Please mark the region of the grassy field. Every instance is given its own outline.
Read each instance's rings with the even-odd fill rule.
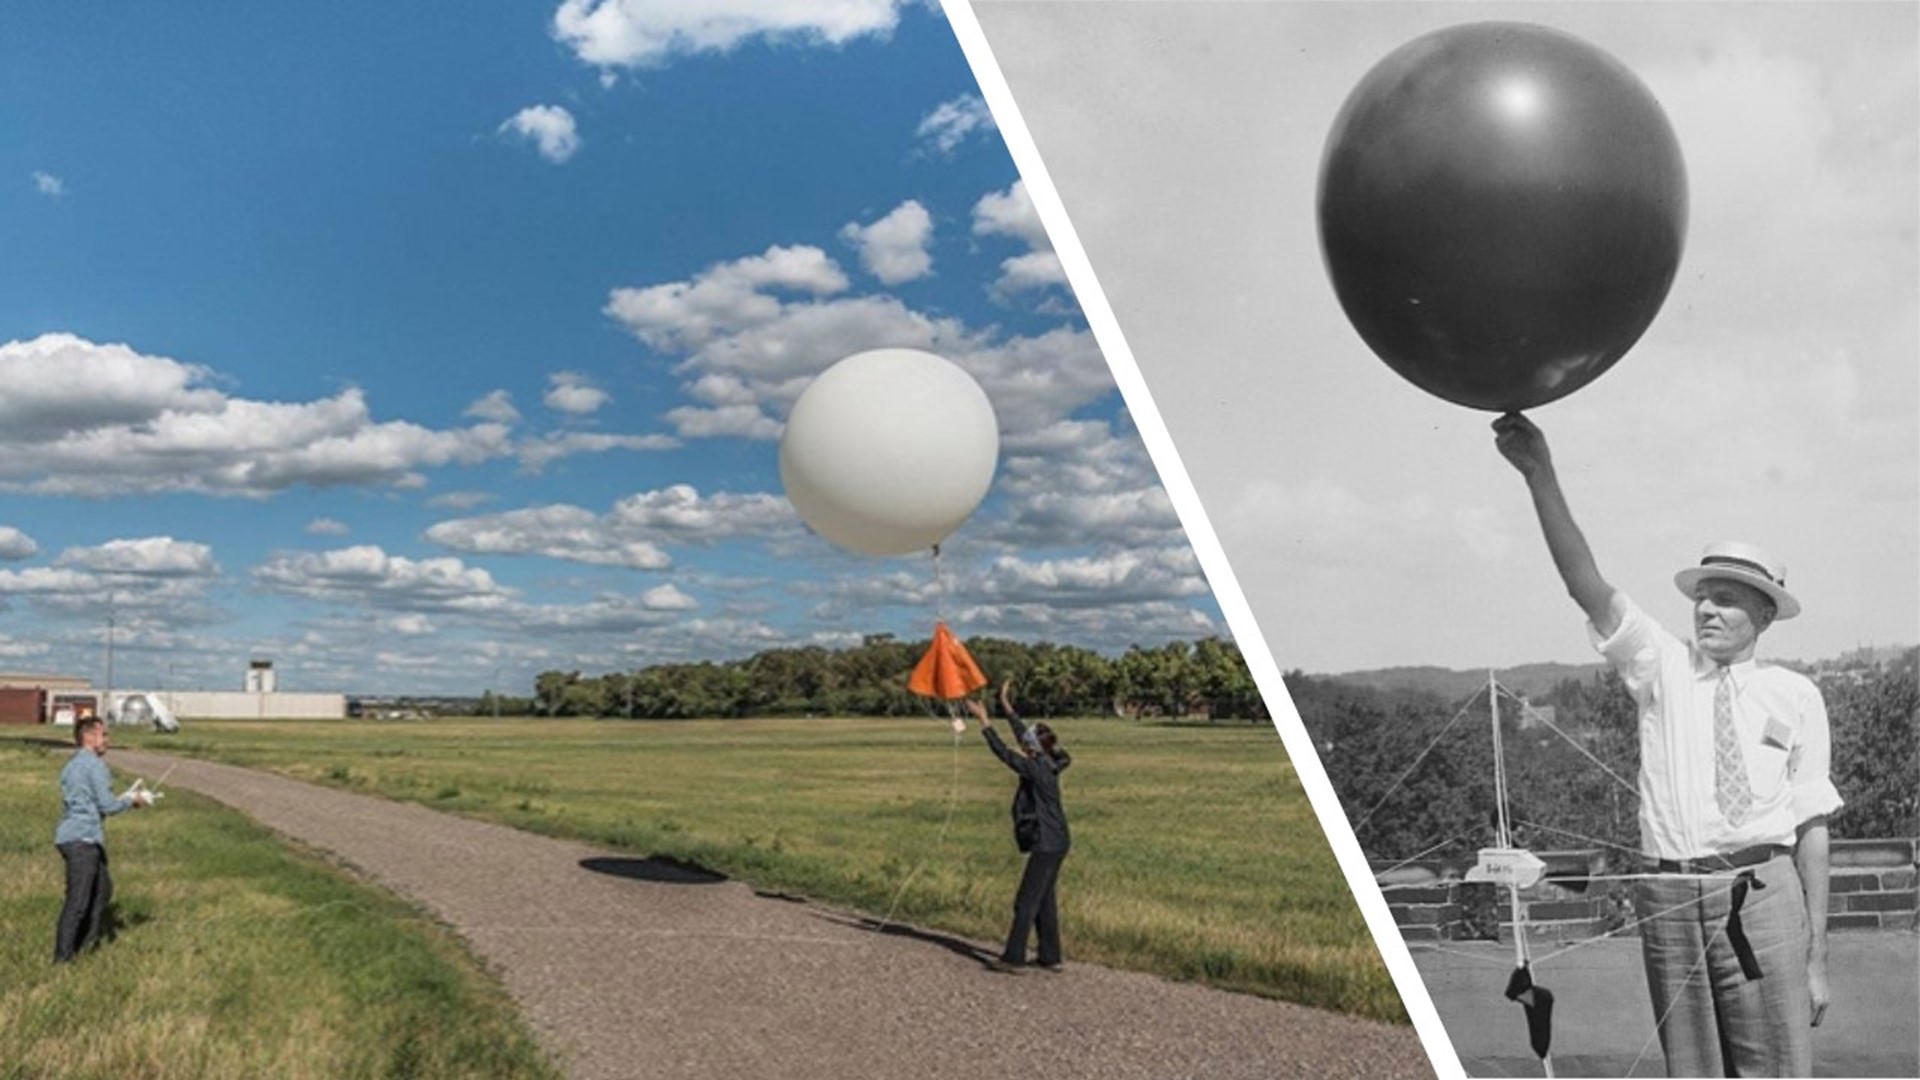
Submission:
[[[54,925],[62,901],[64,869],[50,838],[59,814],[58,772],[72,749],[26,741],[11,728],[0,732],[0,900],[0,1078],[162,1078],[556,1077],[509,1001],[450,933],[379,890],[364,886],[310,853],[296,850],[241,815],[184,790],[170,792],[159,809],[118,814],[107,826],[120,928],[114,941],[66,966],[50,963]]]
[[[943,722],[917,719],[652,722],[549,720],[190,722],[181,735],[115,734],[120,743],[217,759],[630,852],[693,862],[763,887],[883,916],[897,902],[896,919],[987,940],[1003,935],[1019,870],[1007,812],[1015,780],[971,730],[956,747]],[[1058,725],[1076,760],[1064,783],[1075,843],[1060,888],[1068,956],[1398,1022],[1406,1015],[1289,763],[1270,726],[1163,726],[1104,720],[1069,720]]]

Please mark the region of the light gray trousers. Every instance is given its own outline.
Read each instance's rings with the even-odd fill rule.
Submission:
[[[1741,910],[1741,921],[1763,977],[1749,981],[1725,932],[1733,887],[1725,879],[1653,880],[1639,883],[1636,900],[1642,917],[1665,912],[1641,926],[1644,963],[1669,1077],[1811,1077],[1811,1009],[1807,970],[1809,927],[1801,883],[1790,855],[1781,855],[1753,868],[1756,881],[1765,887],[1750,889]]]

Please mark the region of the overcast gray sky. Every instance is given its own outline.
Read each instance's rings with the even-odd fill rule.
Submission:
[[[1688,612],[1670,577],[1714,538],[1748,538],[1782,558],[1806,614],[1769,634],[1764,655],[1818,660],[1858,646],[1920,642],[1920,282],[1916,281],[1918,7],[1909,4],[977,3],[978,17],[1279,666],[1326,672],[1424,662],[1459,667],[1592,659],[1579,614],[1559,588],[1520,480],[1491,447],[1490,415],[1428,397],[1377,361],[1349,326],[1325,277],[1315,234],[1314,189],[1324,138],[1345,95],[1376,61],[1407,40],[1441,26],[1492,18],[1541,22],[1579,35],[1619,57],[1649,85],[1674,123],[1688,167],[1692,215],[1680,275],[1651,331],[1597,383],[1530,414],[1548,431],[1569,497],[1608,578],[1679,630]]]

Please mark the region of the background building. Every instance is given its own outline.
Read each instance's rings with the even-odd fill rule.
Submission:
[[[250,659],[241,690],[164,690],[114,687],[109,695],[115,704],[140,695],[161,702],[172,716],[184,719],[343,719],[348,712],[344,693],[293,693],[277,691],[277,676],[270,659]],[[94,688],[87,678],[66,675],[31,673],[0,673],[0,724],[67,723],[101,713],[117,714],[119,709],[107,709],[108,692]]]

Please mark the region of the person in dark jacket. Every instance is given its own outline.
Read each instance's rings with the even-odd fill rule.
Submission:
[[[1015,900],[1014,918],[1003,954],[987,964],[994,971],[1013,973],[1027,971],[1026,956],[1028,934],[1038,930],[1037,966],[1054,973],[1063,969],[1055,884],[1070,847],[1070,834],[1060,792],[1059,775],[1072,761],[1046,723],[1026,727],[1013,706],[1009,684],[1002,684],[999,703],[1021,748],[1019,752],[1007,746],[993,728],[986,708],[977,701],[968,701],[991,751],[1020,777],[1012,807],[1017,847],[1029,856]]]

